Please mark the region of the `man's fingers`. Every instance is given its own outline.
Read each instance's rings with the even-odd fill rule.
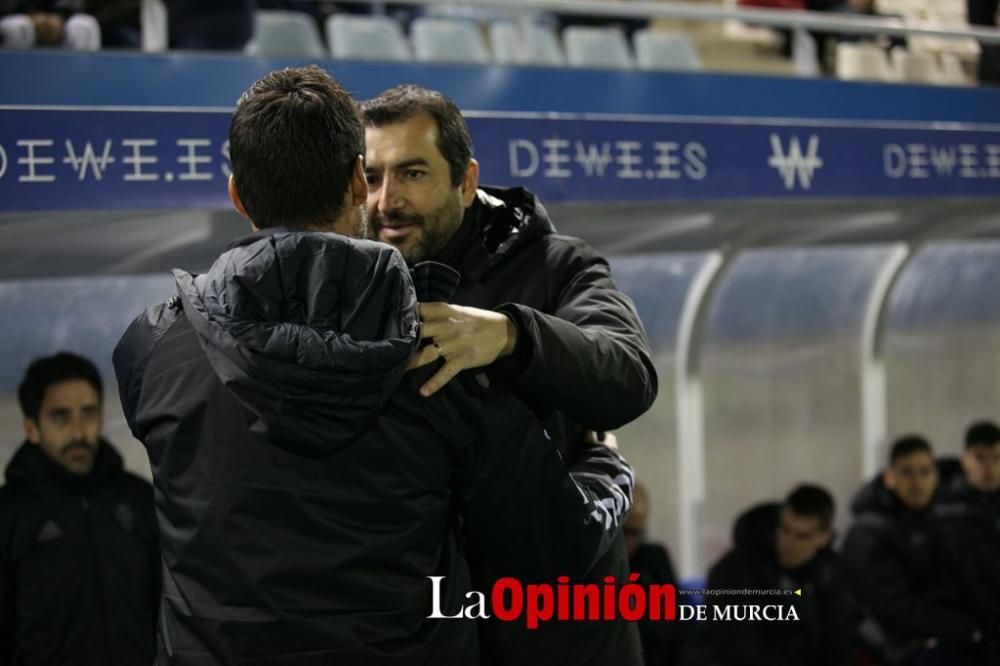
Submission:
[[[418,368],[433,362],[439,358],[440,356],[437,349],[432,345],[427,345],[421,349],[418,353],[413,355],[407,367],[408,370]]]
[[[447,303],[439,302],[433,302],[429,303],[418,303],[418,312],[421,320],[434,320],[448,317],[452,311],[452,306]]]
[[[422,396],[427,397],[432,395],[442,388],[464,368],[458,362],[454,361],[447,361],[444,365],[436,374],[421,387],[420,392]]]
[[[455,327],[452,322],[444,320],[424,322],[421,325],[421,339],[437,339],[441,340],[454,337],[455,333]]]

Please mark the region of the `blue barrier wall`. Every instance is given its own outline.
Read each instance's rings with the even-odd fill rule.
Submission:
[[[485,182],[526,185],[549,202],[718,200],[722,199],[1000,197],[1000,90],[869,84],[752,76],[601,71],[495,66],[440,66],[329,61],[322,63],[362,100],[400,82],[416,82],[446,92],[467,112]],[[222,182],[228,174],[226,131],[230,111],[243,88],[267,71],[293,62],[227,56],[0,53],[0,212],[228,207]]]

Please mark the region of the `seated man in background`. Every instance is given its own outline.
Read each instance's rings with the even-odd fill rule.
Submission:
[[[102,437],[103,389],[98,369],[87,359],[64,352],[32,361],[18,391],[27,441],[18,449],[6,470],[6,485],[0,489],[0,664],[68,666],[149,665],[154,659],[154,638],[159,595],[159,554],[152,490],[148,483],[124,471],[120,455]]]
[[[989,619],[986,624],[1000,629],[1000,529],[1000,427],[989,421],[980,421],[969,426],[964,436],[964,450],[958,462],[952,464],[953,459],[938,460],[938,469],[941,474],[940,496],[936,512],[942,519],[953,551],[963,566],[968,580],[976,582],[973,590],[980,608]],[[1000,663],[1000,645],[990,645]]]
[[[843,543],[843,558],[854,590],[867,617],[862,628],[862,639],[889,664],[938,664],[954,666],[983,663],[982,649],[988,626],[981,610],[974,601],[973,584],[951,546],[943,519],[933,511],[938,477],[930,443],[918,436],[906,436],[892,445],[888,468],[858,492],[851,506],[856,517]]]
[[[657,584],[678,584],[670,554],[664,545],[646,541],[645,537],[651,507],[647,491],[643,485],[637,481],[633,493],[633,504],[623,528],[629,559],[630,572],[639,574],[639,584],[645,586]],[[676,663],[680,652],[680,633],[683,627],[680,623],[644,619],[639,622],[640,637],[646,666],[670,666]]]
[[[784,666],[844,666],[850,663],[851,641],[851,605],[838,559],[831,547],[835,506],[831,494],[820,486],[805,484],[795,488],[782,503],[767,503],[752,507],[737,519],[733,532],[734,547],[710,569],[707,586],[709,590],[752,589],[786,591],[784,596],[751,596],[732,594],[708,595],[709,617],[728,610],[729,620],[714,619],[703,627],[702,653],[710,656],[705,663],[721,666],[759,666],[765,664],[780,664]],[[785,607],[771,610],[771,616],[790,617],[792,606],[797,621],[748,620],[746,611],[737,611],[741,605]]]
[[[150,453],[164,561],[164,596],[158,640],[159,664],[272,664],[459,665],[478,663],[476,624],[458,614],[471,585],[456,535],[461,514],[470,547],[520,578],[582,575],[608,549],[631,502],[632,470],[608,445],[584,444],[570,472],[524,403],[494,390],[486,377],[461,376],[426,400],[416,391],[440,365],[404,374],[420,342],[416,296],[404,258],[389,245],[356,239],[365,226],[364,132],[354,99],[321,68],[307,67],[273,72],[251,86],[240,100],[230,125],[230,195],[236,209],[249,219],[253,233],[235,241],[204,276],[175,271],[179,295],[141,315],[127,331],[113,354],[126,419]]]
[[[657,393],[657,377],[644,331],[631,300],[617,289],[607,261],[580,239],[558,235],[541,202],[524,188],[479,187],[479,169],[466,123],[454,102],[440,93],[411,85],[396,87],[363,104],[367,149],[365,171],[369,188],[368,206],[374,236],[398,248],[410,264],[429,259],[449,265],[462,274],[452,304],[421,303],[422,334],[433,341],[414,358],[413,368],[445,360],[440,370],[420,389],[424,395],[431,395],[462,370],[492,365],[493,379],[510,387],[542,418],[547,432],[569,461],[576,459],[584,430],[609,431],[636,419],[650,407]],[[581,663],[614,666],[641,665],[641,648],[635,624],[619,619],[600,623],[552,622],[530,631],[521,623],[490,622],[483,632],[484,651],[497,663]],[[621,536],[586,578],[588,582],[601,582],[606,575],[624,581],[629,567]],[[480,585],[488,586],[499,574],[485,566],[478,572]]]

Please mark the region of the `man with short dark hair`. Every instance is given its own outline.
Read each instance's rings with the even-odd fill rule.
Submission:
[[[421,303],[422,335],[434,341],[416,356],[411,367],[445,361],[420,392],[430,396],[463,370],[488,366],[495,380],[511,386],[543,419],[547,432],[571,460],[585,430],[608,431],[634,420],[649,408],[657,392],[657,379],[645,334],[631,301],[615,287],[607,261],[580,239],[558,235],[538,198],[521,188],[479,187],[479,173],[467,127],[456,104],[440,93],[411,85],[394,87],[362,105],[366,127],[368,203],[372,232],[382,241],[397,247],[411,264],[427,259],[447,264],[462,274],[452,304]],[[624,666],[641,663],[641,649],[635,625],[621,620],[598,623],[550,623],[533,632],[516,623],[491,623],[484,631],[484,656],[505,663],[573,663]],[[621,538],[586,578],[599,584],[608,575],[624,582],[629,566]],[[485,566],[481,580],[488,582],[497,576]]]
[[[985,625],[1000,631],[1000,551],[1000,427],[990,421],[978,421],[967,428],[964,439],[964,450],[957,464],[952,459],[938,460],[938,468],[942,473],[940,497],[936,512],[942,519],[949,545],[963,569],[968,580],[975,582],[973,592],[980,614],[986,618]],[[1000,662],[1000,644],[994,643],[990,647]],[[987,640],[997,641],[1000,637],[987,631]]]
[[[934,504],[938,483],[938,474],[930,443],[920,436],[910,435],[894,441],[886,469],[857,493],[852,504],[855,520],[843,544],[843,555],[855,592],[867,615],[861,634],[867,644],[889,663],[902,664],[918,658],[929,664],[956,664],[977,663],[984,639],[985,619],[975,604],[965,571],[949,544],[942,518],[934,512]]]
[[[740,605],[775,605],[784,607],[785,617],[790,617],[793,607],[796,621],[715,620],[705,625],[701,649],[710,663],[722,666],[755,666],[761,664],[781,664],[785,666],[841,666],[850,663],[850,628],[851,608],[838,558],[832,550],[834,502],[830,492],[819,486],[804,483],[791,491],[783,503],[764,503],[748,509],[736,521],[733,532],[733,547],[708,573],[708,590],[754,589],[759,590],[785,590],[785,596],[764,597],[725,593],[706,597],[711,613]]]
[[[98,370],[89,360],[66,351],[35,360],[30,364],[18,392],[27,440],[17,451],[6,469],[6,485],[0,488],[0,664],[124,666],[150,665],[154,657],[154,635],[159,593],[159,554],[151,488],[146,482],[123,470],[121,456],[102,437],[103,387]]]
[[[174,271],[179,295],[139,316],[119,343],[114,358],[124,410],[132,431],[150,451],[164,556],[164,598],[158,648],[160,664],[475,664],[478,658],[475,623],[460,615],[471,583],[457,540],[458,514],[464,519],[468,546],[521,579],[585,571],[607,549],[631,501],[632,470],[610,447],[593,443],[569,471],[527,407],[499,391],[486,376],[464,375],[428,400],[416,390],[437,367],[404,374],[420,342],[415,290],[402,255],[385,244],[352,239],[364,226],[363,130],[356,106],[344,88],[316,66],[272,72],[251,86],[240,100],[230,125],[231,199],[255,231],[237,239],[203,276]],[[441,291],[449,279],[431,275],[426,282]]]

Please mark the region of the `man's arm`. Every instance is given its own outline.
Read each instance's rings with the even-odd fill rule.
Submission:
[[[410,365],[416,368],[444,357],[446,362],[421,391],[426,395],[433,394],[463,369],[481,367],[507,357],[504,366],[513,369],[516,386],[524,397],[547,410],[558,410],[587,427],[597,430],[612,430],[635,419],[650,407],[657,394],[657,377],[646,337],[632,302],[614,284],[607,262],[581,240],[565,237],[547,238],[546,263],[553,279],[561,281],[551,315],[527,306],[512,303],[499,306],[495,312],[444,304],[421,305],[424,338],[433,338],[436,344],[423,348]]]
[[[611,430],[630,422],[648,410],[657,394],[658,382],[645,333],[631,300],[619,290],[612,279],[609,265],[597,252],[578,239],[560,237],[548,249],[548,262],[556,273],[567,276],[553,313],[549,314],[519,304],[505,304],[496,309],[513,317],[518,329],[518,345],[526,345],[522,353],[526,365],[515,381],[519,391],[533,402],[561,411],[575,421],[596,430]]]
[[[551,580],[562,574],[576,579],[588,572],[611,546],[631,506],[634,477],[631,467],[614,449],[604,443],[583,442],[575,463],[569,467],[529,410],[520,401],[507,397],[490,397],[478,403],[478,431],[465,447],[469,454],[462,468],[460,509],[463,516],[467,542],[473,557],[489,563],[496,574],[517,576],[524,579]]]

